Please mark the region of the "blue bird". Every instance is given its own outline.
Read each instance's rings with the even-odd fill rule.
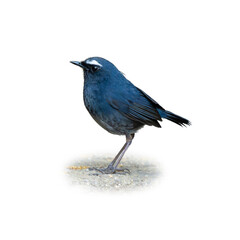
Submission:
[[[84,104],[90,114],[99,125],[112,134],[122,135],[126,135],[126,142],[120,151],[113,160],[106,168],[94,169],[104,174],[123,173],[131,172],[127,169],[117,168],[123,156],[132,142],[135,133],[145,125],[154,126],[159,128],[161,127],[159,123],[163,119],[167,119],[181,126],[190,125],[190,121],[171,112],[166,110],[148,95],[143,91],[135,86],[116,68],[114,64],[103,58],[97,57],[92,57],[80,62],[76,61],[71,61],[71,63],[83,68],[84,78]]]

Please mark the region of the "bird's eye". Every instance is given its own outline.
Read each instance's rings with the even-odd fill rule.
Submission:
[[[92,66],[91,70],[92,68],[92,72],[95,72],[99,70],[100,68],[97,66]]]

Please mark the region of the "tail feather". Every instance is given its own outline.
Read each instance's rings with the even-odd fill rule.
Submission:
[[[158,108],[159,113],[161,117],[169,120],[181,126],[191,125],[191,122],[188,120],[171,112],[166,110],[159,110]]]

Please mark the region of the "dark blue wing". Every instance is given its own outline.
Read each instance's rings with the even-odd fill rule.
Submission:
[[[157,109],[156,105],[160,106],[152,99],[141,90],[135,87],[136,88],[132,89],[126,94],[118,95],[116,98],[116,95],[110,95],[107,100],[111,107],[112,107],[117,110],[123,115],[128,118],[134,121],[139,122],[143,124],[149,125],[153,125],[157,127],[161,127],[157,120],[162,121],[161,117]]]

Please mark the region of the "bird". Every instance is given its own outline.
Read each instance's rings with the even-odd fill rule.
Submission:
[[[103,128],[112,134],[119,135],[125,135],[126,139],[125,143],[119,152],[108,166],[104,168],[92,168],[89,170],[95,170],[103,174],[113,174],[117,173],[122,174],[130,173],[129,169],[118,167],[121,160],[127,150],[131,144],[136,132],[146,125],[161,128],[160,122],[164,119],[166,119],[180,126],[192,125],[190,121],[165,109],[161,106],[152,98],[139,88],[129,81],[121,71],[119,71],[115,65],[106,59],[99,57],[90,57],[83,61],[71,61],[69,62],[80,67],[83,69],[84,84],[83,91],[83,98],[85,106],[92,118]]]

